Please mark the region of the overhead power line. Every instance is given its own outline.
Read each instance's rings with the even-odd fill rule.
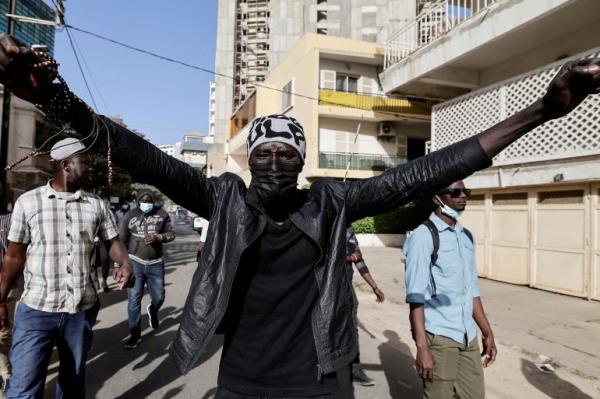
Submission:
[[[89,85],[81,63],[79,57],[69,30],[69,25],[65,24],[65,29],[72,49],[79,68],[81,74],[89,94],[95,110],[98,112],[98,108],[94,98],[93,94]]]
[[[237,79],[233,76],[217,72],[213,70],[196,65],[169,57],[161,55],[157,53],[124,43],[120,41],[65,23],[65,27],[68,34],[70,29],[114,44],[128,49],[134,51],[185,67],[204,72],[212,75],[226,78],[232,80]],[[329,105],[335,105],[347,108],[357,109],[365,111],[366,109],[345,104],[322,100],[316,97],[306,95],[287,90],[277,88],[258,83],[254,83],[254,86],[263,88],[285,94],[289,94],[299,98],[303,98],[309,100],[323,103]],[[401,114],[397,112],[377,110],[376,113],[391,115],[397,117],[401,116]],[[410,101],[407,97],[406,99]]]

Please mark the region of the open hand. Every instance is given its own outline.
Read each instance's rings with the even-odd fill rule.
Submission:
[[[551,82],[542,100],[544,107],[544,113],[548,119],[552,119],[562,117],[571,111],[581,103],[588,95],[600,92],[600,57],[569,62],[563,65]]]
[[[133,272],[132,266],[130,264],[126,264],[114,269],[113,275],[113,279],[119,284],[119,289],[122,290],[126,288],[130,288],[134,286],[135,282],[135,278]]]
[[[424,348],[420,349],[417,349],[417,354],[415,363],[417,372],[420,377],[425,380],[433,380],[435,372],[435,361],[432,353],[429,348]]]

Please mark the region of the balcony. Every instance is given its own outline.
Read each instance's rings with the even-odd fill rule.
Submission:
[[[407,57],[419,49],[436,40],[464,22],[483,12],[499,0],[442,0],[425,8],[417,18],[392,36],[385,44],[385,49],[384,68],[386,69]]]
[[[407,162],[407,158],[403,156],[390,156],[382,155],[360,154],[338,153],[333,153],[319,152],[319,168],[330,169],[340,169],[345,170],[348,166],[348,162],[350,161],[349,170],[356,170],[383,171],[391,167],[397,166]]]
[[[548,65],[520,76],[495,84],[443,103],[433,106],[431,149],[436,150],[483,131],[517,112],[532,103],[544,94],[549,83],[563,63],[582,58],[600,55],[600,46],[586,52]],[[594,95],[587,98],[581,105],[568,115],[562,118],[550,121],[532,131],[511,145],[493,160],[496,166],[523,164],[534,162],[600,155],[600,95]]]
[[[379,75],[385,93],[410,93],[415,96],[450,99],[480,88],[488,86],[527,72],[560,59],[597,47],[600,43],[600,0],[549,0],[545,1],[509,0],[440,0],[422,11],[420,15],[386,42],[384,62],[384,71]]]
[[[384,112],[425,116],[429,116],[435,102],[430,100],[420,99],[412,99],[404,97],[394,97],[379,95],[365,94],[350,92],[337,91],[326,89],[320,89],[319,94],[319,104],[329,106],[344,107],[376,112]]]

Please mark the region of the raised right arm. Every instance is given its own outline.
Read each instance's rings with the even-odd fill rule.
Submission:
[[[200,172],[188,165],[167,155],[144,139],[104,117],[96,115],[86,104],[69,91],[65,84],[61,83],[56,70],[50,66],[43,64],[49,62],[8,35],[1,35],[0,40],[0,82],[17,96],[39,106],[52,117],[66,123],[70,123],[72,128],[85,137],[93,131],[97,131],[98,135],[93,135],[86,144],[94,143],[93,150],[106,155],[110,143],[113,161],[128,171],[136,181],[153,185],[177,203],[209,220],[216,198],[215,185],[213,180],[207,178]]]

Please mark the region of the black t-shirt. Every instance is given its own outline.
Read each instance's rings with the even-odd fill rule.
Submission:
[[[335,373],[320,375],[311,319],[312,311],[318,299],[318,289],[313,268],[319,257],[318,247],[288,220],[281,225],[270,221],[262,235],[243,255],[236,275],[224,321],[225,339],[217,385],[238,393],[253,395],[284,396],[308,396],[332,393],[337,389],[337,381]]]

